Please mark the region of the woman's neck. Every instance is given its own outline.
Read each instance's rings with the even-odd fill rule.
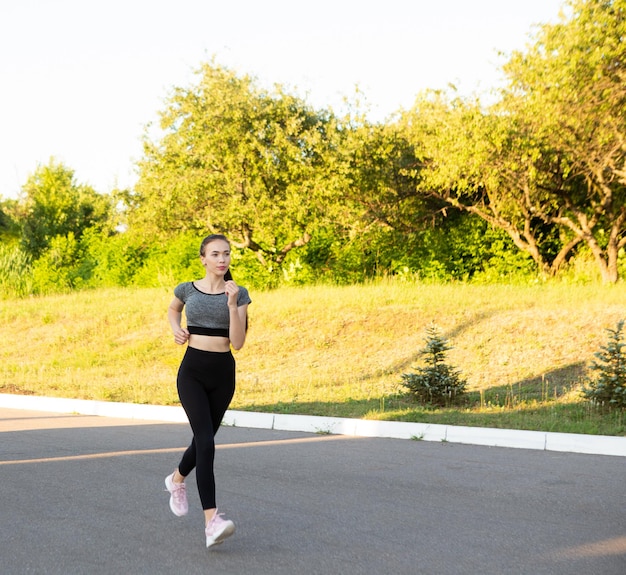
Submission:
[[[223,277],[212,277],[206,276],[201,280],[195,282],[197,286],[201,288],[208,293],[219,293],[224,292],[225,288],[225,282]]]

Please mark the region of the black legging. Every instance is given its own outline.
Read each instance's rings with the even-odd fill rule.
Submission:
[[[180,401],[188,417],[193,433],[193,441],[184,453],[178,468],[182,476],[187,476],[196,466],[196,476],[198,489],[203,509],[211,509],[216,507],[214,468],[215,445],[214,438],[235,391],[235,360],[231,352],[210,352],[188,347],[178,371],[177,385]]]

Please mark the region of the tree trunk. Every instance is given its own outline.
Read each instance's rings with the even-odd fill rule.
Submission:
[[[617,266],[615,265],[614,273],[612,275],[608,260],[609,259],[597,242],[593,236],[587,236],[586,242],[590,249],[599,268],[603,284],[604,283],[617,283]]]
[[[619,252],[617,244],[611,236],[606,250],[607,258],[607,278],[602,278],[608,283],[615,283],[619,280],[618,265],[618,254]]]
[[[574,238],[560,250],[556,257],[553,261],[550,267],[550,273],[552,276],[556,276],[565,262],[568,255],[572,250],[575,246],[581,242],[583,238],[579,236],[577,236]]]

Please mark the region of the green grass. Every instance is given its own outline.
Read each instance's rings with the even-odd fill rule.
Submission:
[[[238,389],[231,407],[235,409],[553,431],[615,435],[626,435],[623,412],[603,414],[581,400],[578,391],[594,353],[607,341],[606,330],[626,316],[626,286],[574,285],[555,283],[531,286],[507,285],[437,285],[382,281],[362,286],[285,288],[269,292],[253,292],[247,346],[237,353]],[[90,291],[30,299],[0,301],[0,392],[44,395],[142,403],[177,404],[175,377],[184,348],[174,344],[166,317],[171,289],[124,289]],[[424,343],[425,329],[434,321],[453,347],[447,358],[468,381],[470,391],[463,405],[453,408],[427,408],[409,401],[400,385],[400,376],[417,364]]]

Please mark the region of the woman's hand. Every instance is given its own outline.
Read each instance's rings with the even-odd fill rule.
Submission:
[[[181,327],[180,327],[174,331],[174,339],[177,344],[181,345],[185,344],[188,340],[190,335],[188,330]]]
[[[231,307],[236,308],[237,304],[239,289],[238,285],[232,280],[225,281],[225,292],[227,296],[228,300],[228,306]]]

